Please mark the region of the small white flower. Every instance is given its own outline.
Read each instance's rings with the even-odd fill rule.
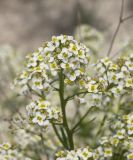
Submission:
[[[120,85],[116,87],[113,87],[111,90],[111,91],[114,95],[115,96],[117,97],[118,96],[122,93],[123,89],[123,87],[124,86]]]
[[[128,134],[131,135],[133,134],[133,125],[129,125],[127,126],[128,130]]]
[[[66,42],[67,38],[71,37],[70,36],[66,37],[62,35],[60,36],[57,37],[57,39],[61,41],[61,43],[65,44],[64,43]]]
[[[76,97],[78,100],[80,104],[82,104],[86,103],[85,98],[77,97]]]
[[[113,72],[108,72],[107,75],[109,83],[119,84],[118,83],[119,77],[120,76],[115,73]]]
[[[129,61],[126,61],[125,64],[131,72],[132,70],[133,72],[133,63]]]
[[[98,84],[94,84],[90,82],[90,83],[86,85],[86,87],[88,90],[88,92],[97,93],[98,93]]]
[[[69,48],[71,52],[72,52],[76,55],[78,55],[78,49],[76,44],[70,43],[70,48]]]
[[[46,116],[45,116],[41,114],[39,113],[41,112],[37,112],[35,115],[35,116],[32,121],[34,123],[36,123],[40,125],[40,126],[44,126],[49,124],[49,121],[44,119],[46,119]]]
[[[47,51],[54,51],[55,49],[55,47],[52,42],[48,42],[47,45]]]
[[[127,159],[129,160],[133,160],[133,153],[129,153],[127,156]]]
[[[118,130],[116,136],[117,137],[120,139],[123,139],[125,135],[126,132],[125,129],[120,129],[122,130]]]
[[[74,73],[70,73],[70,77],[68,76],[71,81],[74,81],[76,78],[76,73],[72,72]]]
[[[125,86],[128,87],[133,87],[133,79],[132,78],[128,78],[127,77]]]
[[[100,73],[104,73],[106,70],[106,69],[103,65],[102,63],[98,63],[96,66],[98,70]]]
[[[104,151],[104,157],[112,157],[112,148],[105,148]]]
[[[133,115],[129,115],[128,117],[127,124],[132,125],[133,125]]]
[[[38,108],[36,109],[45,109],[50,106],[50,102],[49,101],[41,100],[38,102]]]
[[[33,84],[32,87],[34,90],[38,89],[36,90],[41,89],[42,91],[43,87],[42,80],[41,78],[34,77],[32,80]]]
[[[108,57],[106,57],[100,60],[106,67],[110,65],[111,63],[111,62]]]

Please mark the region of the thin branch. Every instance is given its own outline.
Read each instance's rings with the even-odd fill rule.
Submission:
[[[126,45],[125,46],[121,48],[117,51],[111,55],[111,59],[114,59],[115,58],[125,49]]]
[[[51,85],[55,92],[56,90],[58,93],[59,89]]]
[[[121,0],[121,9],[120,14],[119,21],[113,36],[111,43],[109,48],[107,56],[108,55],[109,56],[111,52],[116,38],[119,31],[120,27],[123,22],[123,18],[124,4],[124,0]]]
[[[31,87],[28,82],[27,86],[29,90],[30,91],[34,94],[44,99],[45,99],[45,96],[44,96],[31,88]]]
[[[59,80],[57,79],[56,79],[52,81],[51,80],[50,84],[54,90],[55,91],[59,91],[59,89],[51,85],[55,82]]]
[[[133,15],[129,15],[131,16],[128,16],[122,19],[124,20],[122,21],[126,21],[132,18],[133,18]]]
[[[72,99],[76,96],[82,94],[90,93],[87,91],[82,91],[84,92],[80,92],[67,97],[65,100],[66,102]]]
[[[125,47],[124,45],[124,47],[115,52],[111,57],[112,59],[116,57],[117,55],[121,53],[121,52]],[[131,16],[128,16],[122,19],[123,23],[128,20],[132,19],[133,17],[133,15],[129,15]]]
[[[95,116],[94,118],[87,122],[85,123],[89,125],[89,123],[93,122],[96,118]],[[80,126],[76,128],[74,132],[76,133],[77,132],[80,130]]]
[[[121,4],[121,5],[120,18],[121,21],[123,19],[124,11],[124,0],[120,0],[122,1]]]
[[[80,42],[82,42],[81,28],[81,19],[80,6],[80,2],[81,1],[77,0],[77,19],[78,33]]]
[[[63,123],[51,122],[53,125],[60,125],[58,126],[63,125]]]
[[[53,129],[57,136],[62,145],[65,146],[63,141],[59,134],[57,129],[55,125],[53,123],[52,125]]]
[[[87,116],[94,107],[93,105],[90,109],[89,107],[89,109],[83,116],[76,124],[72,129],[71,131],[74,132],[75,130],[82,122]]]
[[[65,100],[66,104],[67,102],[67,101],[71,100],[76,96],[83,94],[84,94],[84,96],[88,93],[92,93],[90,94],[94,93],[92,94],[98,94],[96,93],[86,91],[82,91],[82,92],[77,93],[67,97]]]
[[[112,40],[111,43],[108,53],[108,57],[109,56],[113,47],[114,42],[116,38],[118,32],[120,28],[121,23],[119,23],[117,27]]]
[[[103,129],[103,127],[104,127],[107,116],[107,114],[105,114],[100,125],[98,132],[97,131],[97,136],[100,134]]]
[[[126,21],[131,19],[132,17],[133,19],[133,14],[129,16],[125,17],[124,16],[124,0],[122,0],[121,4],[121,8],[119,21],[113,36],[111,43],[109,48],[107,56],[108,55],[109,56],[112,50],[114,43],[119,31],[122,24]]]

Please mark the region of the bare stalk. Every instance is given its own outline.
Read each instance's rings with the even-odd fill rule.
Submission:
[[[110,56],[111,52],[113,48],[113,46],[119,31],[122,24],[126,21],[131,19],[132,17],[133,19],[133,14],[126,17],[124,17],[124,0],[121,0],[121,8],[120,15],[119,19],[118,24],[115,31],[110,45],[109,48],[107,56]]]
[[[119,19],[117,26],[112,39],[108,52],[107,56],[108,55],[109,56],[111,52],[116,38],[122,23],[123,23],[123,19],[124,7],[124,0],[121,0],[121,7]]]

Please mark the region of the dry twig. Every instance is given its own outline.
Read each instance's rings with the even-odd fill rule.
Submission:
[[[133,15],[132,15],[125,17],[124,16],[124,0],[121,0],[121,7],[119,19],[118,24],[115,31],[110,45],[109,48],[107,55],[108,56],[110,56],[114,43],[119,31],[122,24],[126,21],[132,18],[133,18]]]

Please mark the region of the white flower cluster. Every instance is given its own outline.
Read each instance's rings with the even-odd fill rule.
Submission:
[[[100,60],[101,61],[97,64],[97,68],[100,74],[100,81],[104,82],[104,85],[106,90],[110,90],[111,93],[115,96],[119,95],[127,90],[133,89],[133,55],[130,55],[130,57],[126,57],[118,59],[115,63],[109,60],[109,58],[105,58]]]
[[[113,136],[107,137],[103,137],[100,142],[100,145],[95,149],[93,149],[93,150],[87,147],[85,148],[80,148],[76,150],[68,151],[59,151],[57,154],[57,160],[80,160],[104,160],[112,158],[116,158],[121,156],[121,160],[123,158],[126,160],[133,160],[133,113],[129,113],[131,114],[125,115],[115,124],[115,133]]]
[[[15,138],[14,138],[16,143],[20,145],[22,147],[20,148],[25,148],[29,145],[33,145],[39,143],[41,139],[39,135],[33,134],[29,133],[31,132],[26,132],[26,129],[18,129],[15,134]]]
[[[104,148],[104,150],[100,150],[102,149],[100,147],[95,150],[90,149],[89,147],[84,147],[86,148],[80,148],[76,150],[66,151],[61,151],[57,153],[57,157],[59,157],[55,160],[80,160],[78,159],[83,160],[106,160],[106,159],[111,157],[112,155],[112,149],[108,147]]]
[[[36,159],[36,154],[37,150],[40,154],[41,150],[46,151],[42,153],[44,155],[48,154],[51,158],[52,159],[54,154],[57,149],[57,148],[61,147],[60,141],[58,139],[55,135],[54,130],[50,126],[47,133],[45,127],[40,127],[39,125],[35,125],[32,123],[30,123],[28,115],[24,116],[20,114],[16,114],[18,115],[13,116],[13,121],[11,121],[10,127],[13,134],[14,135],[13,140],[15,144],[20,147],[18,148],[23,151],[26,155],[30,155],[31,157],[35,157],[32,159]]]
[[[9,143],[2,143],[4,144],[0,144],[0,160],[31,160],[31,159],[26,157],[16,149],[13,149]]]
[[[48,92],[51,88],[51,84],[53,81],[58,79],[58,74],[62,69],[65,77],[65,83],[70,84],[73,82],[77,82],[80,83],[80,82],[86,74],[88,64],[90,59],[89,52],[89,51],[83,44],[79,43],[75,40],[71,36],[61,35],[62,36],[52,37],[52,41],[44,43],[45,44],[41,47],[35,52],[27,56],[27,61],[25,69],[16,80],[15,83],[20,85],[23,89],[23,91],[27,89],[28,89],[29,85],[33,90],[40,91]]]
[[[80,148],[76,150],[66,151],[61,151],[56,154],[56,156],[59,157],[55,160],[80,160],[78,159],[83,160],[87,160],[93,156],[93,154],[88,147],[84,148]]]
[[[99,147],[101,151],[105,150],[105,148],[109,147],[111,152],[110,156],[113,157],[120,156],[126,158],[124,159],[132,160],[133,158],[133,113],[131,113],[129,114],[124,116],[118,120],[114,126],[114,130],[115,134],[113,136],[109,137],[103,137],[100,143],[100,147]]]
[[[29,104],[26,108],[28,112],[28,114],[32,123],[37,124],[41,126],[46,126],[44,127],[50,126],[48,125],[52,122],[60,122],[61,120],[61,115],[60,110],[56,107],[52,107],[50,106],[50,102],[45,100],[39,99],[38,101],[34,101]]]
[[[9,99],[13,102],[16,101],[16,97],[14,95],[10,89],[9,91],[10,83],[11,82],[12,82],[17,72],[20,72],[21,68],[21,65],[24,57],[22,56],[25,54],[20,54],[22,53],[18,51],[13,48],[9,45],[0,45],[0,91],[1,89],[0,98],[1,106],[4,108],[6,106],[6,108],[10,108],[11,104],[12,103],[7,103],[7,99]],[[15,89],[14,93],[16,91]],[[6,104],[5,103],[6,101]]]
[[[21,86],[22,91],[28,90],[28,89],[34,93],[39,93],[45,95],[52,89],[56,89],[53,83],[59,80],[59,74],[62,70],[64,77],[64,81],[67,85],[71,85],[76,83],[76,87],[87,90],[90,93],[95,93],[94,98],[101,96],[101,93],[107,93],[111,94],[115,96],[119,95],[125,91],[132,89],[133,85],[133,54],[129,57],[120,58],[115,63],[107,58],[102,59],[96,64],[97,72],[93,67],[91,72],[88,66],[90,57],[89,55],[89,51],[84,45],[79,43],[72,38],[74,37],[62,35],[56,37],[52,37],[52,41],[46,43],[35,52],[27,56],[27,61],[26,66],[24,70],[18,77],[15,82]],[[90,77],[88,76],[90,72],[94,73],[95,75]]]
[[[87,90],[88,88],[88,92],[97,93],[101,92],[103,93],[107,92],[110,93],[115,96],[120,95],[120,94],[130,90],[133,89],[133,55],[129,56],[131,57],[126,57],[118,59],[116,62],[109,60],[109,58],[105,58],[100,60],[97,64],[97,76],[94,75],[94,77],[89,79],[87,84],[86,85]]]

